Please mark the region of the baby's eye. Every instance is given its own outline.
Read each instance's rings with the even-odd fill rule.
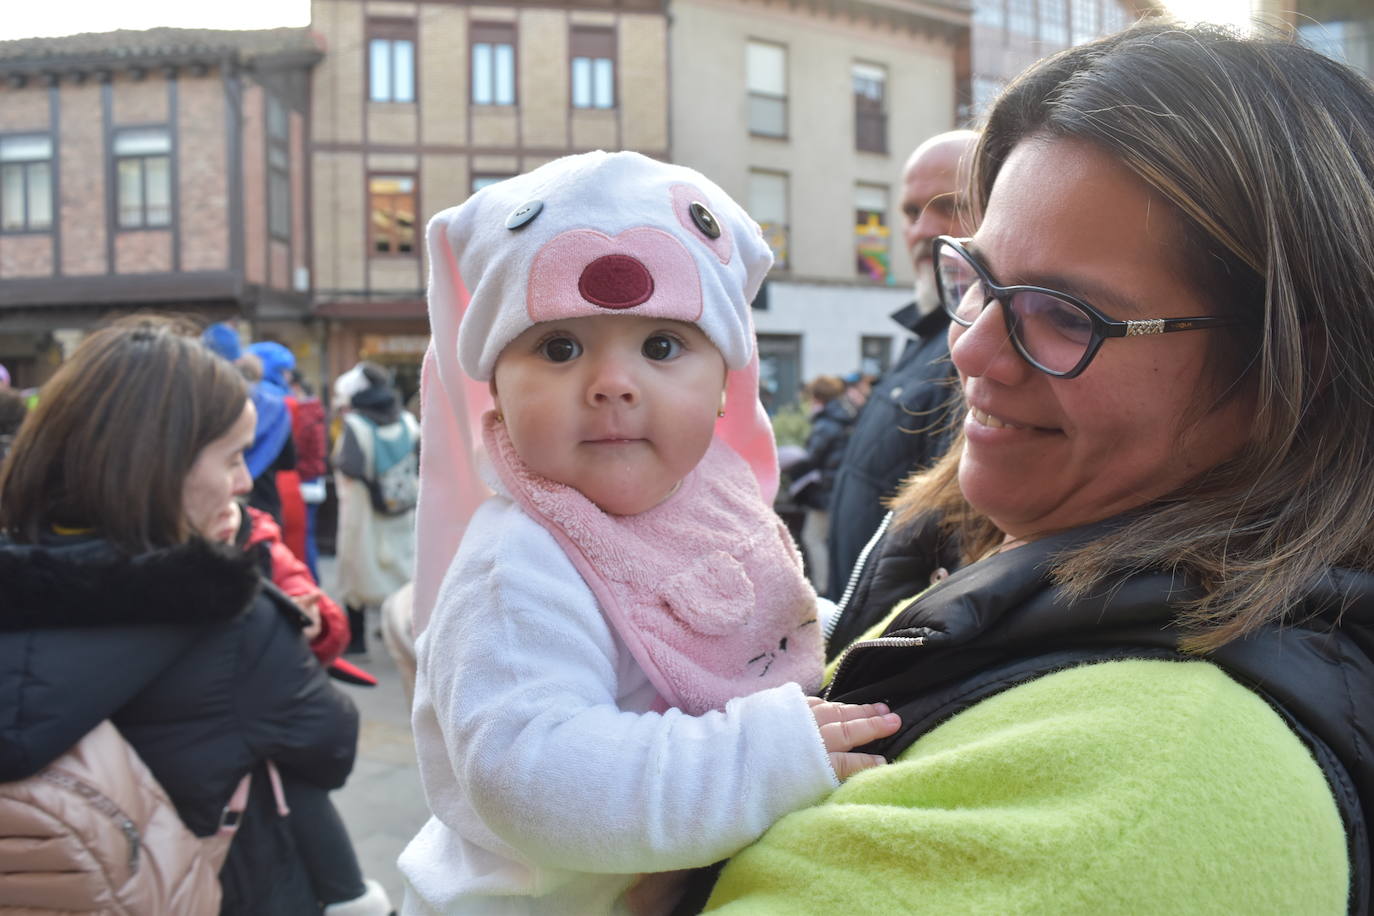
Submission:
[[[657,334],[646,339],[642,348],[643,355],[650,360],[660,361],[670,359],[677,356],[682,350],[682,343],[669,335]]]
[[[546,358],[555,363],[562,363],[573,359],[582,354],[582,349],[579,343],[572,338],[559,336],[544,340],[539,346],[539,352]]]

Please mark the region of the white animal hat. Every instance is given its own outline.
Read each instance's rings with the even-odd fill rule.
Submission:
[[[440,212],[428,224],[430,344],[422,376],[422,458],[414,600],[414,632],[422,631],[469,517],[489,493],[476,474],[475,449],[481,442],[479,419],[492,405],[488,386],[498,355],[514,338],[537,322],[619,313],[694,322],[723,354],[728,370],[725,416],[717,422],[716,434],[751,464],[765,500],[771,500],[777,487],[777,462],[771,426],[758,398],[758,357],[750,305],[774,259],[756,223],[722,190],[696,171],[627,152],[609,154],[600,151],[557,159],[533,171],[484,188],[461,205]]]

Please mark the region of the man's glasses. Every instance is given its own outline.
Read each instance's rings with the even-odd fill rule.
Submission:
[[[953,321],[968,328],[992,300],[998,301],[1014,347],[1025,360],[1041,371],[1059,378],[1073,378],[1085,370],[1106,338],[1149,335],[1217,327],[1236,323],[1233,319],[1213,316],[1125,321],[1113,320],[1089,304],[1066,293],[1028,285],[1000,286],[995,284],[983,266],[964,248],[963,241],[941,235],[932,243],[940,303]]]

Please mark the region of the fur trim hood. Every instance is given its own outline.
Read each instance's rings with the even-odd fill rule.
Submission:
[[[0,632],[58,628],[180,624],[198,625],[230,619],[250,606],[260,584],[252,558],[241,551],[199,540],[130,557],[100,539],[81,539],[58,543],[31,545],[0,542]]]
[[[100,538],[62,539],[34,546],[0,542],[0,689],[0,782],[29,776],[61,753],[101,720],[112,716],[209,631],[236,620],[257,603],[259,581],[251,556],[228,547],[197,541],[130,557]]]

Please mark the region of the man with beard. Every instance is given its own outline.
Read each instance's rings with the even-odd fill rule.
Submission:
[[[969,160],[979,135],[970,130],[957,130],[930,137],[910,155],[903,172],[904,239],[916,269],[915,299],[891,316],[911,335],[898,361],[875,384],[858,418],[837,472],[830,504],[829,563],[829,597],[837,601],[842,597],[853,567],[887,512],[883,503],[907,476],[932,464],[947,449],[952,433],[949,403],[956,396],[946,334],[949,319],[939,305],[932,259],[932,241],[939,235],[967,236],[972,231],[955,193],[962,184],[961,162]]]

